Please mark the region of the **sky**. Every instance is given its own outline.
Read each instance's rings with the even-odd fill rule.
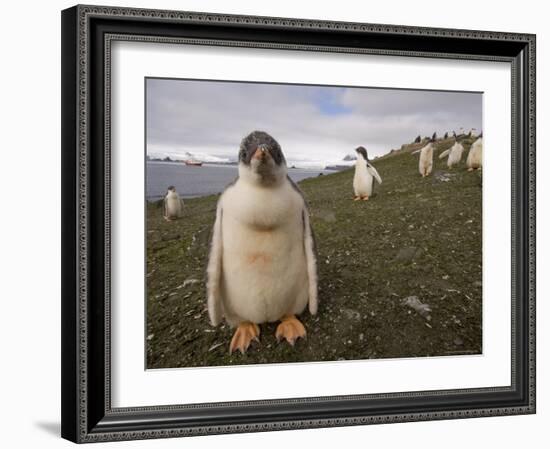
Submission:
[[[431,136],[434,131],[441,136],[446,132],[475,129],[479,132],[482,128],[482,93],[368,88],[364,87],[343,87],[163,79],[148,78],[146,84],[146,104],[147,153],[150,157],[188,158],[186,151],[203,161],[223,161],[236,160],[240,141],[253,130],[261,130],[269,133],[279,142],[289,165],[319,167],[337,163],[361,145],[367,148],[370,158],[384,154],[414,140],[417,135]]]

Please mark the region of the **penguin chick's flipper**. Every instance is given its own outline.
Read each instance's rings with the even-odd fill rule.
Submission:
[[[298,338],[306,338],[306,332],[305,328],[301,322],[293,315],[289,315],[282,318],[281,321],[276,330],[276,334],[277,342],[284,338],[293,347]]]
[[[371,164],[367,163],[367,169],[371,175],[372,176],[373,176],[376,181],[380,184],[382,183],[382,180],[377,170]]]
[[[317,262],[315,238],[313,232],[309,219],[309,215],[306,206],[302,211],[303,226],[304,232],[304,249],[306,257],[306,261],[308,276],[308,291],[309,301],[308,299],[309,310],[312,315],[316,315],[318,308],[318,287]]]
[[[215,222],[211,241],[209,259],[207,269],[207,303],[210,321],[213,326],[217,326],[221,322],[222,316],[221,282],[222,276],[222,221],[223,211],[220,203],[218,203]]]
[[[258,325],[254,323],[248,322],[241,322],[237,328],[230,344],[230,354],[237,350],[244,354],[248,348],[252,340],[259,341],[260,329]]]
[[[445,157],[450,153],[450,149],[448,149],[444,151],[439,155],[439,159],[443,159]]]

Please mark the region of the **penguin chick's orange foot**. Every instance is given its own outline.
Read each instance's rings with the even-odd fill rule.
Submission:
[[[363,201],[368,201],[369,199],[369,197],[367,196],[365,196],[361,198]]]
[[[282,317],[281,321],[276,330],[276,334],[277,342],[284,338],[293,347],[298,338],[305,338],[306,334],[305,328],[301,322],[293,315]]]
[[[359,196],[355,196],[354,199],[354,201],[357,201],[361,199],[361,197]]]
[[[230,344],[230,354],[237,350],[244,354],[248,348],[252,340],[259,341],[260,329],[258,325],[254,323],[248,322],[242,322],[237,328]]]

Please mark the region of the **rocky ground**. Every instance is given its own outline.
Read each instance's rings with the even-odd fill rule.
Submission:
[[[228,352],[232,331],[226,324],[214,329],[208,322],[205,293],[205,269],[211,228],[214,220],[217,195],[187,200],[184,219],[169,223],[163,220],[160,203],[148,203],[147,215],[147,368],[158,368],[383,358],[439,356],[480,353],[482,349],[481,325],[482,321],[482,181],[480,172],[466,172],[464,162],[449,172],[445,160],[437,160],[437,155],[451,144],[450,140],[439,142],[434,158],[435,166],[431,176],[423,179],[417,171],[418,157],[403,148],[373,162],[383,179],[383,184],[376,187],[376,195],[368,201],[352,202],[352,169],[300,182],[310,207],[312,225],[317,238],[319,275],[319,313],[313,318],[307,311],[300,317],[308,332],[307,338],[290,347],[286,342],[277,343],[274,336],[276,324],[262,324],[260,343],[253,343],[245,355]]]

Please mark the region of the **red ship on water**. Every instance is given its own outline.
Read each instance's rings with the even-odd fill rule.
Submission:
[[[184,161],[185,164],[191,166],[202,166],[203,163],[201,161],[189,159]]]

